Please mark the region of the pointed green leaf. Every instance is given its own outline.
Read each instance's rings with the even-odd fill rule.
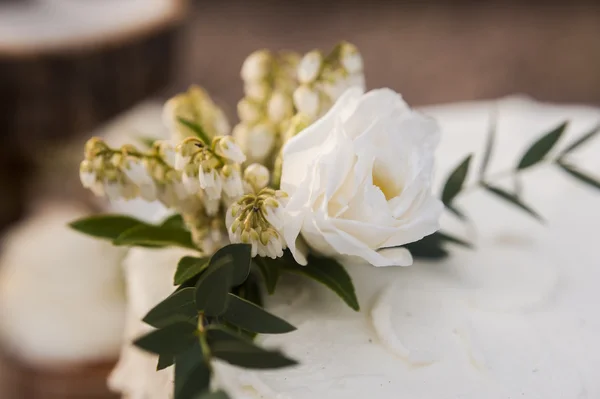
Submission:
[[[516,206],[522,210],[529,214],[542,223],[543,221],[542,217],[537,213],[530,207],[522,202],[521,202],[519,198],[513,194],[505,191],[499,188],[491,186],[487,184],[483,184],[483,187],[491,193],[495,194],[498,197]]]
[[[205,257],[201,258],[188,256],[184,256],[179,262],[174,276],[174,285],[178,285],[182,284],[201,273],[208,267],[209,263],[209,258]]]
[[[174,358],[172,355],[162,354],[164,355],[159,355],[157,363],[157,367],[156,370],[159,371],[167,368],[173,365],[174,363]]]
[[[280,276],[281,264],[277,259],[273,259],[262,257],[256,257],[254,261],[262,276],[264,280],[267,291],[271,296],[275,291],[276,286]]]
[[[224,257],[231,257],[233,264],[233,272],[232,281],[233,285],[238,285],[243,283],[247,278],[250,272],[250,268],[252,259],[251,252],[251,245],[247,244],[230,244],[218,250],[211,258],[211,263],[215,262]]]
[[[407,248],[415,259],[419,258],[422,259],[435,260],[442,259],[448,256],[448,251],[444,248],[443,243],[440,237],[437,233],[435,233],[421,239],[421,240],[407,244],[403,247]]]
[[[226,392],[222,391],[216,391],[212,392],[207,392],[199,395],[196,399],[230,399],[230,397]]]
[[[196,285],[195,296],[197,309],[204,312],[207,316],[220,316],[225,310],[228,303],[228,293],[232,286],[233,264],[233,259],[231,255],[228,255],[211,262],[207,270],[200,277]]]
[[[188,350],[177,356],[175,360],[174,399],[195,399],[197,395],[207,391],[210,386],[210,380],[211,372],[202,352],[201,346],[197,343]]]
[[[238,287],[235,293],[239,296],[259,306],[263,307],[262,293],[261,288],[259,284],[258,278],[254,275],[250,274],[248,278],[242,285]]]
[[[595,188],[600,189],[600,180],[585,173],[579,170],[574,167],[563,162],[559,162],[558,165],[567,173],[578,180]]]
[[[126,231],[139,226],[147,226],[146,223],[131,217],[123,215],[96,215],[83,218],[74,221],[69,224],[70,227],[82,233],[98,238],[102,238],[111,240],[115,239]]]
[[[564,122],[542,137],[532,144],[522,157],[517,167],[518,170],[523,170],[536,164],[542,160],[552,149],[559,140],[566,129],[568,122]]]
[[[206,145],[210,145],[211,141],[208,135],[202,127],[198,124],[192,121],[179,117],[178,116],[178,121],[182,124],[187,127],[194,132],[199,139]]]
[[[342,265],[330,258],[322,258],[314,256],[308,256],[308,265],[302,266],[297,264],[289,265],[285,269],[289,271],[307,276],[323,284],[332,290],[342,298],[350,307],[356,311],[360,309],[356,295],[354,286],[350,277]]]
[[[591,130],[575,141],[561,152],[561,157],[575,150],[584,144],[597,135],[600,131],[600,124],[596,126]]]
[[[442,196],[442,201],[446,206],[450,206],[453,200],[458,194],[461,190],[468,173],[469,168],[472,155],[468,155],[454,170],[447,179],[443,189]]]
[[[161,224],[161,226],[166,227],[170,227],[185,230],[187,230],[187,227],[181,215],[179,214],[175,214],[165,219]]]
[[[155,142],[159,140],[158,139],[150,137],[138,137],[138,139],[142,144],[148,148],[152,148]]]
[[[129,229],[117,237],[114,241],[114,245],[125,246],[156,245],[165,246],[178,246],[190,249],[197,249],[192,241],[191,234],[187,231],[180,229],[169,227],[147,225],[143,225]]]
[[[452,213],[457,217],[462,220],[466,220],[466,217],[464,213],[453,205],[448,205],[447,204],[446,209]]]
[[[454,244],[468,248],[473,248],[472,244],[468,242],[453,236],[447,233],[446,233],[440,231],[436,232],[436,233],[442,242],[447,242],[454,243]]]
[[[278,351],[264,349],[256,345],[250,340],[231,331],[221,326],[214,325],[207,328],[208,341],[212,355],[217,358],[240,367],[256,369],[270,369],[286,367],[297,364],[297,362],[287,357]]]
[[[189,322],[194,320],[198,315],[195,303],[195,288],[186,288],[182,290],[177,291],[158,304],[147,313],[143,320],[146,323],[154,327],[160,328],[178,322]]]
[[[227,308],[221,317],[228,322],[247,331],[266,334],[278,334],[287,333],[295,330],[295,327],[290,324],[286,321],[268,312],[262,308],[229,292],[229,303]]]
[[[167,326],[157,330],[152,331],[134,341],[134,345],[146,351],[160,355],[175,355],[185,350],[193,344],[197,340],[196,335],[196,326],[186,322],[178,322]]]
[[[486,145],[480,169],[480,180],[483,180],[486,171],[491,157],[497,129],[497,110],[498,109],[494,108],[490,119],[490,126],[488,132]]]

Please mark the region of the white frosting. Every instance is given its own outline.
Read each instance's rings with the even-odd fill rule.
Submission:
[[[556,168],[548,167],[529,171],[524,178],[524,198],[547,219],[547,226],[542,226],[511,206],[479,191],[458,200],[476,224],[465,228],[449,218],[443,221],[446,229],[471,239],[478,246],[475,251],[453,247],[451,257],[440,263],[420,262],[408,268],[375,268],[362,264],[346,264],[354,282],[362,309],[360,313],[353,312],[332,293],[319,285],[294,278],[285,279],[275,296],[268,299],[268,308],[299,327],[294,333],[261,337],[263,345],[279,347],[302,363],[298,367],[276,371],[254,372],[220,364],[218,368],[220,378],[236,399],[341,399],[371,397],[379,399],[415,398],[432,399],[528,398],[551,399],[600,397],[600,383],[597,378],[600,361],[600,315],[598,311],[600,272],[595,231],[600,223],[600,193],[567,177]],[[489,169],[491,174],[514,165],[526,146],[540,134],[567,118],[573,120],[562,146],[587,131],[600,120],[600,111],[594,108],[543,105],[519,98],[509,98],[498,103],[500,117],[496,150]],[[444,133],[438,157],[439,182],[469,152],[482,153],[491,102],[430,108],[425,111],[438,118]],[[574,156],[578,165],[600,177],[599,143],[597,139]],[[138,398],[168,398],[170,389],[167,383],[162,390]],[[145,297],[154,289],[149,285],[138,294]],[[134,280],[143,278],[139,275],[129,275]]]
[[[2,344],[17,356],[31,363],[56,367],[80,362],[112,359],[118,355],[121,346],[126,304],[120,266],[126,250],[117,248],[106,242],[87,237],[68,228],[66,223],[86,215],[83,210],[71,204],[44,204],[43,208],[7,233],[2,245],[0,261],[0,333]]]

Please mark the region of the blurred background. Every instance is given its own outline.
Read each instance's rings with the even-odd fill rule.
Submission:
[[[413,106],[496,98],[519,93],[550,102],[600,104],[600,3],[592,1],[551,2],[482,0],[476,2],[444,1],[305,1],[229,0],[188,2],[181,0],[0,0],[0,238],[36,213],[67,203],[84,212],[101,209],[79,186],[78,169],[83,143],[91,134],[129,135],[127,121],[153,114],[140,123],[151,132],[160,132],[160,118],[152,107],[194,82],[205,87],[234,122],[236,102],[243,96],[239,70],[245,56],[257,49],[307,51],[314,48],[329,49],[343,39],[355,44],[364,55],[368,88],[389,86],[402,93]],[[0,369],[0,398],[110,397],[103,383],[116,353],[83,357],[80,363],[75,356],[55,367],[52,361],[10,350],[4,345],[4,367]]]

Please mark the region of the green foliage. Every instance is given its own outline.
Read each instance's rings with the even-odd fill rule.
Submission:
[[[244,330],[255,333],[278,334],[287,333],[295,330],[295,327],[284,320],[268,312],[261,307],[251,302],[237,296],[229,292],[229,302],[226,310],[221,317],[228,322]]]
[[[174,356],[188,349],[196,340],[196,326],[187,322],[178,322],[150,332],[135,340],[134,345],[146,351],[159,355]]]
[[[218,391],[212,392],[208,392],[201,394],[194,399],[230,399],[226,392],[220,390]]]
[[[247,278],[249,274],[252,259],[251,252],[251,246],[248,244],[230,244],[218,250],[211,258],[211,263],[217,261],[223,257],[230,257],[230,262],[233,266],[232,271],[232,281],[234,285],[242,284]]]
[[[583,172],[563,161],[559,161],[558,164],[561,169],[576,179],[581,182],[597,189],[600,189],[600,180]]]
[[[271,369],[292,366],[297,364],[294,360],[290,359],[278,351],[264,349],[254,344],[251,340],[239,335],[223,326],[216,325],[212,325],[207,328],[208,345],[213,356],[236,366],[255,369]]]
[[[561,152],[560,158],[561,158],[579,148],[597,135],[600,131],[600,124],[593,128],[587,133],[575,141],[567,147]]]
[[[520,209],[524,211],[542,223],[543,221],[542,217],[538,214],[529,206],[525,204],[515,195],[511,193],[505,191],[497,187],[494,187],[488,184],[484,184],[483,187],[489,192],[494,194],[505,201],[516,206]]]
[[[347,304],[355,311],[359,311],[360,307],[355,293],[355,289],[351,279],[344,267],[332,258],[323,258],[309,255],[308,260],[308,264],[304,266],[299,265],[294,262],[288,262],[285,267],[287,271],[304,275],[313,279],[329,288],[337,294]]]
[[[482,181],[484,177],[491,158],[497,130],[497,111],[495,108],[494,110],[488,133],[486,145],[480,169],[480,178]]]
[[[271,296],[275,291],[275,289],[281,273],[280,273],[283,265],[280,258],[276,259],[267,258],[263,257],[258,257],[254,259],[254,262],[261,274],[264,280],[267,291]]]
[[[148,226],[148,224],[132,217],[121,215],[105,214],[107,215],[97,215],[81,218],[70,223],[69,226],[75,230],[82,233],[93,237],[112,240],[116,239],[125,232],[133,228],[141,226]]]
[[[211,141],[208,135],[202,127],[194,122],[180,117],[177,118],[177,119],[179,123],[180,123],[187,127],[195,133],[197,137],[198,138],[206,145],[210,145]]]
[[[158,304],[147,313],[143,320],[146,323],[154,327],[159,328],[178,322],[192,322],[193,325],[198,316],[198,311],[196,310],[195,297],[195,288],[185,288],[185,289],[177,291]]]
[[[517,166],[518,171],[531,167],[544,159],[560,139],[566,129],[568,122],[564,122],[543,136],[531,145],[522,157]]]
[[[145,246],[149,245],[156,246],[177,246],[189,249],[197,249],[193,242],[189,231],[177,228],[171,227],[148,225],[141,225],[132,228],[122,233],[113,241],[115,245],[124,246]]]
[[[209,364],[206,361],[205,356],[199,343],[197,342],[187,350],[178,355],[175,360],[174,399],[191,399],[196,398],[199,393],[205,392],[209,389],[211,372]]]
[[[163,221],[160,226],[171,228],[175,228],[185,230],[187,230],[187,227],[183,218],[180,214],[175,214],[171,216],[163,220]]]
[[[201,276],[196,285],[195,296],[196,306],[198,310],[203,312],[208,316],[219,316],[226,310],[229,298],[228,293],[233,285],[232,281],[233,269],[233,259],[230,255],[226,257],[222,257],[216,261],[211,260],[208,268]]]
[[[159,371],[167,368],[173,365],[175,360],[173,355],[159,355],[157,363],[157,366],[156,370]]]
[[[180,285],[191,279],[195,277],[201,273],[208,268],[209,262],[209,257],[204,257],[200,258],[196,257],[186,256],[181,259],[178,264],[174,277],[174,285]]]
[[[449,243],[468,248],[472,248],[471,244],[463,240],[444,232],[438,231],[418,241],[404,245],[411,253],[414,258],[421,259],[436,260],[446,258],[448,255],[448,251],[445,244]]]
[[[453,171],[446,180],[442,193],[442,201],[447,208],[449,210],[455,214],[460,218],[464,218],[464,215],[458,210],[452,206],[452,202],[457,195],[461,192],[469,170],[472,155],[468,155]]]

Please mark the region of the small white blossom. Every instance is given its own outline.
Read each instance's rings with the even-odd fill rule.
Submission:
[[[110,199],[108,200],[116,200],[120,199],[121,195],[121,191],[122,187],[120,182],[116,180],[110,180],[106,179],[104,185],[104,191],[105,195]]]
[[[236,141],[240,146],[247,158],[248,162],[264,162],[271,152],[275,144],[276,138],[276,132],[274,127],[268,123],[260,123],[249,129],[245,124],[240,124],[235,127],[233,131],[233,135]]]
[[[215,147],[215,150],[217,154],[227,159],[236,163],[242,163],[247,159],[243,152],[231,136],[224,136],[217,139]]]
[[[341,63],[348,73],[353,74],[359,73],[363,71],[363,60],[358,50],[354,45],[347,43],[343,43],[341,50]]]
[[[237,106],[238,115],[241,121],[248,123],[253,123],[257,121],[261,118],[261,110],[257,104],[247,99],[242,99]]]
[[[245,168],[244,174],[244,181],[248,183],[251,187],[254,192],[258,192],[267,186],[269,182],[270,178],[270,172],[263,164],[254,163]]]
[[[307,86],[304,85],[297,88],[294,92],[293,97],[295,106],[298,111],[307,115],[310,117],[316,117],[318,113],[319,109],[319,96],[318,92],[314,90]]]
[[[208,196],[203,196],[203,202],[205,209],[205,211],[208,216],[212,216],[216,215],[219,211],[220,205],[220,200],[218,199],[213,199],[206,197]]]
[[[221,178],[219,174],[216,169],[212,168],[208,169],[201,168],[199,171],[198,178],[200,186],[205,192],[209,199],[219,199],[221,195],[222,189],[222,183]]]
[[[182,183],[186,190],[189,195],[193,195],[197,194],[200,190],[200,184],[198,175],[198,171],[199,167],[193,164],[187,164],[183,170],[182,175]]]
[[[267,110],[269,118],[272,122],[276,123],[280,122],[291,115],[293,111],[293,107],[292,102],[289,96],[284,93],[280,91],[275,91],[269,100],[267,107]]]
[[[308,53],[303,57],[298,66],[298,79],[302,84],[310,83],[316,80],[318,76],[322,66],[323,62],[323,57],[320,52],[315,50]]]
[[[139,186],[145,184],[153,184],[153,181],[142,159],[138,158],[131,157],[126,160],[124,167],[122,169],[123,172],[132,183]]]
[[[97,175],[93,168],[91,162],[85,160],[80,163],[80,179],[83,186],[85,188],[91,189],[97,182]]]
[[[260,50],[252,53],[247,57],[243,63],[241,70],[241,75],[242,79],[246,82],[262,80],[269,72],[270,63],[272,58],[269,52],[265,50]]]
[[[221,170],[221,175],[223,190],[228,197],[234,198],[238,197],[244,194],[243,186],[240,171],[238,165],[225,165]]]
[[[249,82],[244,85],[244,92],[247,97],[256,101],[261,102],[265,101],[268,97],[271,90],[268,84],[259,80],[258,82]]]

